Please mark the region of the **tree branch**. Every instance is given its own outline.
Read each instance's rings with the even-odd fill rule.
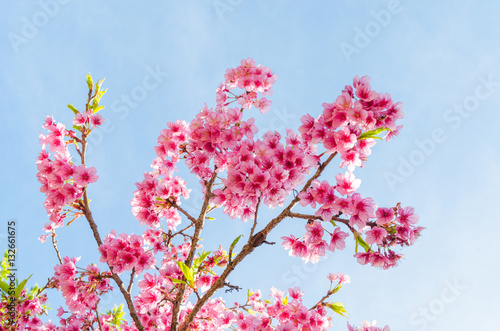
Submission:
[[[60,253],[57,247],[57,241],[55,239],[56,234],[54,229],[52,229],[52,240],[53,246],[55,250],[59,261],[62,266],[63,262],[61,257],[60,254]]]
[[[112,277],[126,301],[131,316],[135,323],[136,327],[139,331],[143,331],[145,330],[141,323],[134,306],[132,300],[130,293],[126,289],[124,284],[120,277],[116,274],[108,264],[108,267],[112,275]],[[89,202],[87,192],[87,186],[83,190],[83,212],[88,222],[98,246],[98,247],[103,244],[97,228],[97,225],[94,220],[89,206]],[[85,128],[84,126],[82,136],[82,144],[81,163],[85,166],[85,159],[86,145],[87,145]],[[87,110],[90,102],[92,89],[89,89],[89,98],[86,106]]]
[[[323,220],[321,216],[314,215],[310,215],[298,213],[291,212],[289,215],[289,217],[293,218],[312,219],[319,220]],[[333,221],[342,223],[349,226],[349,220],[344,219],[334,216],[330,219]]]
[[[180,328],[181,331],[186,330],[189,325],[193,320],[196,315],[203,306],[216,291],[223,287],[228,276],[241,261],[247,256],[253,252],[255,248],[259,246],[264,242],[267,235],[274,228],[284,219],[289,216],[293,207],[298,203],[300,199],[297,195],[283,211],[275,218],[268,223],[265,228],[253,236],[251,242],[244,245],[244,246],[240,252],[230,264],[228,264],[226,268],[214,284],[196,304],[191,311],[186,317]],[[320,165],[315,173],[306,183],[300,192],[306,191],[310,186],[313,180],[319,177],[324,170],[337,154],[337,151],[329,156],[327,160]],[[171,331],[176,330],[171,328]]]
[[[261,196],[259,196],[256,206],[256,208],[254,217],[254,221],[250,234],[248,243],[251,239],[253,237],[254,233],[257,223],[257,219],[259,206],[261,201]]]
[[[207,211],[209,205],[209,201],[212,195],[211,190],[214,182],[217,176],[216,169],[215,167],[213,173],[209,181],[205,184],[206,190],[205,198],[198,219],[194,220],[195,226],[195,230],[192,238],[191,247],[189,252],[188,257],[185,262],[187,267],[191,268],[194,258],[194,257],[200,237],[201,232],[204,226],[204,222]],[[175,331],[178,325],[178,317],[180,310],[182,302],[186,289],[186,283],[181,283],[172,308],[172,320],[170,330]]]

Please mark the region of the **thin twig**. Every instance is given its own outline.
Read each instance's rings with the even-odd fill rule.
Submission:
[[[133,278],[135,274],[136,271],[135,268],[134,266],[131,272],[129,284],[127,288],[127,292],[130,293],[131,291],[131,289],[133,285]]]
[[[185,318],[180,330],[182,331],[186,330],[191,322],[199,311],[216,291],[223,287],[226,280],[229,275],[240,262],[247,256],[252,253],[257,246],[253,245],[251,241],[250,245],[247,242],[240,252],[230,264],[228,263],[227,267],[213,285],[195,305],[189,314]],[[263,237],[261,244],[269,232],[273,230],[277,225],[287,217],[289,217],[292,209],[299,201],[300,199],[297,195],[283,211],[276,217],[268,223],[264,229],[253,236],[252,238]],[[319,166],[315,173],[306,183],[300,192],[306,191],[310,186],[313,180],[319,177],[324,170],[337,154],[337,151],[329,156],[327,160],[321,164]],[[176,329],[171,329],[172,331]]]
[[[99,326],[99,330],[102,331],[103,331],[101,323],[99,316],[98,310],[97,307],[97,303],[96,306],[94,309],[96,314],[97,320]]]
[[[328,291],[326,295],[317,302],[319,303],[317,303],[311,308],[308,310],[312,310],[316,308],[320,305],[329,297],[333,294],[334,294],[334,290],[329,290],[331,291]]]
[[[312,219],[318,220],[322,220],[324,219],[320,216],[314,215],[310,215],[298,213],[291,212],[289,216],[292,218]],[[331,219],[333,221],[342,223],[346,225],[349,225],[349,220],[348,220],[333,216]]]
[[[132,300],[130,293],[126,289],[122,280],[113,270],[108,264],[109,269],[112,275],[112,277],[126,301],[131,316],[137,329],[140,331],[144,331],[145,329],[141,323],[134,306]],[[93,218],[92,213],[89,207],[89,201],[87,193],[87,186],[83,190],[83,206],[82,210],[87,220],[92,231],[98,247],[102,245],[103,243],[100,236],[98,231],[97,226]],[[86,164],[85,158],[87,143],[86,136],[87,138],[86,128],[83,126],[81,143],[82,147],[81,156],[81,164],[84,165]],[[86,110],[90,109],[89,108],[90,101],[92,97],[92,88],[89,89],[88,100],[86,106]]]
[[[214,182],[217,176],[216,169],[215,167],[213,173],[209,181],[205,183],[206,191],[205,198],[198,219],[194,221],[195,225],[195,230],[192,238],[190,250],[187,258],[184,262],[188,268],[191,268],[194,258],[198,243],[200,238],[201,232],[204,226],[204,222],[209,204],[209,202],[212,196],[211,190]],[[179,313],[186,289],[186,283],[181,283],[172,308],[172,318],[170,330],[173,331],[177,330]]]
[[[55,239],[56,234],[54,229],[52,229],[52,240],[53,246],[55,250],[59,261],[62,266],[63,262],[61,257],[60,254],[60,253],[57,247],[57,241]]]
[[[172,204],[172,206],[178,210],[186,216],[191,222],[195,223],[198,221],[186,211],[177,204]],[[192,226],[191,224],[188,228]]]
[[[259,196],[256,206],[256,208],[254,218],[254,222],[252,227],[251,230],[248,242],[249,244],[252,237],[253,237],[256,226],[257,225],[258,211],[261,200],[261,196]]]

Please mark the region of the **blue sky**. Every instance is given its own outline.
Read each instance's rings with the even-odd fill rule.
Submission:
[[[129,210],[133,190],[152,161],[157,137],[168,121],[191,120],[204,104],[215,104],[214,92],[227,67],[236,67],[242,58],[253,57],[256,62],[272,68],[279,78],[274,87],[272,110],[265,115],[253,114],[262,127],[284,132],[285,127],[297,128],[302,114],[320,115],[322,102],[332,102],[354,75],[371,75],[373,88],[405,103],[404,129],[395,141],[377,144],[364,170],[356,169],[356,176],[362,179],[362,194],[373,197],[381,207],[400,203],[414,206],[426,230],[415,246],[404,250],[405,258],[397,269],[382,271],[356,264],[353,244],[317,264],[304,266],[276,244],[249,257],[231,277],[231,281],[245,288],[261,288],[266,295],[271,286],[284,289],[299,284],[311,303],[322,297],[328,286],[327,273],[341,271],[350,275],[353,282],[342,289],[336,300],[344,302],[352,323],[376,319],[382,325],[389,324],[393,330],[483,330],[495,328],[500,288],[497,279],[499,260],[496,250],[497,196],[500,179],[500,159],[496,131],[500,101],[499,32],[498,14],[500,5],[494,2],[454,1],[359,1],[311,2],[229,0],[177,2],[155,1],[137,3],[57,0],[7,3],[0,14],[0,89],[4,118],[0,135],[0,151],[4,161],[0,164],[1,210],[0,234],[5,234],[8,219],[17,219],[20,278],[33,273],[30,283],[43,283],[51,276],[57,259],[51,245],[37,240],[47,219],[36,179],[35,159],[39,151],[38,139],[43,119],[48,113],[68,124],[72,114],[65,105],[83,106],[85,95],[85,73],[104,79],[108,92],[102,100],[107,126],[94,141],[87,162],[98,169],[99,181],[89,188],[93,209],[102,237],[114,228],[118,233],[142,231]],[[99,260],[89,227],[82,219],[59,231],[59,248],[64,256],[82,256],[82,264]],[[245,223],[221,218],[207,225],[205,244],[210,249],[248,231]],[[280,225],[275,236],[303,233],[303,226],[290,221]],[[63,303],[57,292],[48,294],[54,311]],[[117,294],[102,299],[110,307],[122,299]],[[335,329],[345,330],[345,318],[334,317]],[[157,84],[138,97],[145,80]],[[333,179],[337,168],[322,177]],[[242,296],[225,296],[230,303]]]

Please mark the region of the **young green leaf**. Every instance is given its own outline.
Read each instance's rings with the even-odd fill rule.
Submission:
[[[236,239],[234,239],[230,246],[228,255],[229,255],[230,259],[233,256],[232,253],[233,250],[240,239],[243,235],[239,235]]]
[[[344,313],[348,314],[344,307],[342,303],[338,302],[333,302],[335,303],[327,303],[325,304],[335,312],[342,316],[347,317]]]
[[[10,288],[8,284],[0,280],[0,289],[4,292],[6,293],[4,294],[8,294]]]
[[[74,114],[77,114],[79,111],[71,104],[67,105],[68,108],[73,111]]]
[[[115,326],[119,327],[123,321],[125,321],[126,320],[122,317],[126,314],[125,313],[123,310],[123,304],[119,304],[121,305],[117,307],[116,303],[112,311],[107,311],[107,315],[112,316],[112,318],[108,323]]]
[[[386,127],[382,127],[384,128],[380,128],[372,130],[362,133],[358,139],[359,140],[367,139],[368,138],[379,139],[381,140],[383,138],[376,136],[380,133],[384,131],[393,131]]]
[[[211,252],[204,252],[203,250],[203,252],[199,257],[194,260],[193,265],[193,269],[194,273],[197,273],[198,269],[201,264],[206,258],[210,253]]]
[[[4,254],[4,256],[1,262],[0,280],[7,280],[7,276],[9,273],[9,264],[8,253],[8,249],[7,249]]]
[[[356,236],[356,242],[360,244],[365,250],[365,252],[368,252],[370,250],[370,246],[360,237],[362,236],[358,236],[357,238]]]
[[[188,267],[187,266],[184,262],[180,261],[177,261],[177,263],[183,274],[190,286],[194,288],[194,279],[193,270]]]
[[[90,73],[87,73],[86,81],[88,86],[89,90],[92,89],[93,85],[93,81],[91,76]]]
[[[333,289],[333,293],[336,293],[342,288],[343,284],[339,282],[335,288]]]
[[[282,300],[284,301],[282,301],[284,306],[286,306],[288,303],[288,296],[287,296]]]
[[[31,278],[32,274],[28,277],[28,278],[24,280],[16,287],[15,292],[15,296],[17,299],[24,288],[28,280]]]
[[[188,285],[185,281],[170,277],[172,282],[175,283],[179,283]]]
[[[93,108],[93,113],[96,113],[101,110],[105,108],[104,106],[96,106],[98,107]]]
[[[230,249],[235,247],[238,242],[243,235],[239,235],[236,239],[234,239],[230,246]]]

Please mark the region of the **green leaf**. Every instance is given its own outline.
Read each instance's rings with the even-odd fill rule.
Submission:
[[[93,81],[91,76],[90,73],[87,73],[86,81],[88,86],[89,90],[92,89],[93,85]]]
[[[74,114],[76,114],[80,112],[71,104],[70,104],[66,106],[68,107],[68,108],[72,110]]]
[[[370,250],[370,246],[360,237],[362,236],[357,236],[356,238],[356,242],[360,244],[365,250],[365,252],[368,252]]]
[[[380,139],[380,140],[383,138],[376,136],[380,133],[384,131],[393,131],[386,127],[381,127],[383,128],[380,128],[372,130],[362,133],[358,139],[358,140],[369,139],[367,138]]]
[[[81,126],[73,125],[73,128],[78,131],[82,131],[82,127]]]
[[[31,278],[32,274],[28,277],[28,278],[24,280],[16,287],[15,292],[15,296],[17,299],[24,288],[28,280]]]
[[[284,301],[282,301],[284,306],[286,306],[288,302],[288,296],[287,296],[282,300]]]
[[[234,248],[240,239],[243,235],[239,235],[236,239],[234,239],[230,246],[230,249]]]
[[[181,261],[177,261],[177,263],[187,281],[188,281],[189,285],[194,288],[194,279],[193,270],[188,267],[185,263]]]
[[[93,108],[93,113],[96,113],[101,110],[105,108],[104,106],[96,106],[98,107]]]
[[[6,293],[4,294],[8,294],[8,293],[10,289],[9,285],[6,283],[2,281],[0,281],[0,289],[4,292]]]
[[[194,260],[193,265],[193,270],[195,274],[198,271],[199,267],[201,264],[206,258],[210,253],[211,252],[204,252],[203,250],[203,252],[199,257]]]
[[[7,280],[7,276],[9,273],[9,264],[8,253],[8,249],[7,249],[4,254],[4,256],[1,262],[0,280]]]
[[[218,264],[222,258],[222,256],[217,256],[214,260],[214,265],[218,265]]]
[[[115,303],[113,310],[111,311],[106,311],[107,315],[112,316],[112,319],[107,323],[118,327],[119,327],[123,321],[125,321],[126,320],[122,317],[126,314],[123,310],[123,304],[121,304],[118,307]]]
[[[228,255],[230,259],[233,255],[232,252],[238,242],[243,235],[239,235],[236,239],[234,239],[230,246]]]
[[[333,289],[333,293],[336,293],[342,288],[343,284],[339,282],[335,288]]]
[[[215,220],[215,218],[206,216],[205,219],[210,220]]]
[[[348,314],[344,307],[342,303],[338,302],[333,302],[335,303],[327,303],[325,304],[335,312],[342,316],[347,317],[344,313]]]
[[[188,285],[185,281],[170,277],[173,283],[179,283]]]

